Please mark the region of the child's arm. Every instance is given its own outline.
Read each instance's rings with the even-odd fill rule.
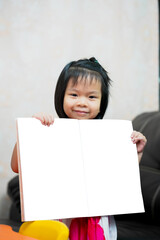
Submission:
[[[11,161],[11,166],[12,170],[16,173],[18,173],[18,163],[17,148],[17,143],[16,143],[13,150]]]
[[[132,141],[135,145],[136,144],[138,156],[139,163],[140,162],[142,157],[144,148],[147,142],[147,140],[145,136],[141,133],[136,131],[133,131],[132,135],[131,136]]]
[[[31,117],[33,117],[39,120],[40,120],[43,125],[50,126],[52,123],[53,125],[54,120],[52,115],[45,114],[41,113],[37,114],[36,114]],[[12,170],[16,173],[18,173],[18,163],[17,148],[17,143],[16,143],[13,150],[11,161],[11,166]]]

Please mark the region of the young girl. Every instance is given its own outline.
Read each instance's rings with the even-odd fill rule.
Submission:
[[[60,75],[57,84],[55,92],[55,106],[57,113],[60,118],[87,119],[102,119],[105,113],[108,104],[110,80],[106,71],[99,63],[95,58],[91,58],[71,62],[65,66]],[[117,236],[117,232],[115,222],[113,216],[107,216],[103,217],[99,217],[81,218],[71,219],[69,224],[70,232],[70,240],[116,240]],[[132,131],[131,139],[135,145],[136,143],[139,162],[142,156],[144,147],[146,143],[146,139],[140,132]],[[55,121],[51,115],[41,114],[37,114],[32,117],[38,118],[44,125],[50,126]],[[18,173],[17,149],[15,145],[13,153],[11,162],[11,166],[13,171]]]

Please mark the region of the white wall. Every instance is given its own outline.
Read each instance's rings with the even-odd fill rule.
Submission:
[[[65,64],[72,60],[76,60],[82,58],[95,56],[106,69],[109,73],[112,80],[111,96],[108,110],[106,114],[106,118],[114,118],[131,119],[139,113],[158,109],[158,9],[157,0],[87,0],[4,0],[0,0],[0,115],[0,218],[7,218],[10,201],[6,193],[6,186],[9,179],[14,176],[10,168],[10,161],[13,147],[16,140],[16,136],[15,121],[16,117],[29,117],[38,112],[54,112],[53,105],[53,91],[58,76]]]

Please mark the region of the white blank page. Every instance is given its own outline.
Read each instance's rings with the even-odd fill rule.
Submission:
[[[31,118],[32,119],[18,119],[18,127],[20,154],[20,161],[21,169],[20,173],[22,181],[22,190],[23,202],[22,204],[23,220],[27,221],[38,220],[67,218],[68,217],[84,216],[87,210],[85,188],[83,174],[83,163],[81,159],[78,122],[73,120],[67,121],[67,125],[62,121],[55,120],[54,124],[51,127],[43,126],[39,120]],[[72,135],[71,131],[72,128]]]
[[[131,136],[133,129],[130,121],[118,120],[100,120],[87,122],[87,120],[82,120],[80,124],[81,128],[81,134],[83,154],[88,197],[89,215],[110,215],[139,212],[143,211],[143,203],[141,193],[138,158],[137,154],[136,145],[133,144],[131,140]]]

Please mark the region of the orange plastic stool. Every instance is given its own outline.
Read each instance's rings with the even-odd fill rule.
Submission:
[[[31,237],[25,236],[12,230],[11,226],[0,224],[0,240],[38,240],[36,239]]]
[[[47,220],[42,220],[42,221],[24,222],[21,226],[19,230],[19,233],[24,234],[22,235],[29,236],[35,238],[36,238],[39,240],[68,240],[69,234],[69,230],[65,224],[61,222],[57,221]]]

